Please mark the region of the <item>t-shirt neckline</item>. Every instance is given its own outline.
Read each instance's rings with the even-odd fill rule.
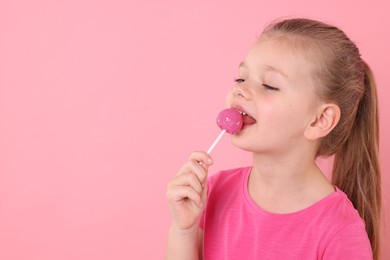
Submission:
[[[250,173],[252,169],[252,166],[245,168],[245,171],[243,175],[242,181],[243,195],[250,207],[258,213],[264,216],[274,219],[282,220],[283,219],[290,219],[293,217],[299,217],[302,215],[311,213],[313,211],[317,210],[322,207],[334,198],[340,196],[342,193],[340,189],[334,185],[336,191],[332,193],[311,205],[303,209],[299,210],[295,212],[287,213],[274,213],[266,210],[257,205],[250,195],[248,188],[248,184]]]

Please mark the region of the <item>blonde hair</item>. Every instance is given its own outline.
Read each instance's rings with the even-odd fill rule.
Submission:
[[[331,182],[345,192],[365,222],[366,230],[371,243],[374,259],[378,259],[380,242],[381,188],[380,168],[378,159],[379,127],[376,87],[373,75],[369,67],[362,59],[359,51],[355,44],[347,37],[345,33],[336,27],[317,21],[306,19],[288,19],[272,23],[264,30],[263,35],[272,37],[276,36],[285,38],[298,46],[304,47],[308,57],[314,63],[314,75],[320,86],[316,91],[322,100],[337,104],[341,111],[341,117],[339,122],[332,132],[322,139],[316,156],[323,156],[334,155],[334,162]]]

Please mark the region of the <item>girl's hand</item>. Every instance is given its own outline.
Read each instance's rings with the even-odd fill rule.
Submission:
[[[195,152],[191,154],[188,162],[182,166],[175,177],[168,183],[167,190],[167,198],[173,223],[171,226],[181,231],[194,231],[198,229],[198,225],[206,200],[206,184],[208,168],[213,163],[211,158],[206,152]]]

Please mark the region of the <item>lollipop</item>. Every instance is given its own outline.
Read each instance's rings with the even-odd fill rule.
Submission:
[[[207,152],[209,155],[211,152],[222,137],[223,136],[225,132],[227,132],[231,134],[234,134],[241,130],[241,129],[243,125],[243,118],[239,111],[235,109],[229,108],[222,110],[218,115],[217,120],[217,124],[222,130],[222,131],[210,147]]]
[[[220,112],[217,118],[217,125],[223,130],[231,134],[234,134],[241,130],[243,123],[243,118],[241,114],[238,110],[230,108],[226,109],[225,109]]]

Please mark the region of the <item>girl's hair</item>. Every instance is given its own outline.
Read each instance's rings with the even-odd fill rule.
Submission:
[[[267,27],[263,33],[263,37],[278,37],[283,40],[287,40],[289,44],[302,49],[307,57],[313,64],[313,74],[319,86],[316,90],[320,98],[325,101],[334,103],[339,106],[341,113],[340,121],[330,133],[322,139],[316,156],[325,156],[334,155],[334,161],[332,177],[332,183],[345,192],[365,222],[366,230],[371,243],[374,259],[378,259],[380,242],[381,190],[380,168],[378,157],[379,129],[376,86],[373,75],[368,65],[363,61],[356,45],[339,28],[320,22],[307,19],[290,19],[275,22]]]

